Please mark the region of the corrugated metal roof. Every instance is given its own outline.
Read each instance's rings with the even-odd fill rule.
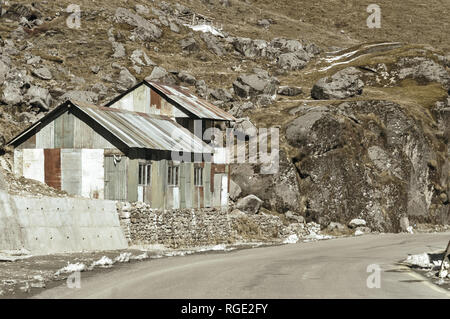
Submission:
[[[183,88],[176,86],[169,85],[151,81],[147,81],[150,85],[155,88],[170,99],[174,101],[184,108],[188,111],[202,119],[224,120],[231,121],[237,121],[234,117],[211,103],[192,94],[187,90]]]
[[[71,101],[75,106],[131,148],[141,148],[174,151],[181,151],[195,153],[213,153],[212,149],[200,139],[183,127],[168,117],[159,115],[153,115],[116,109],[105,107],[99,107],[76,101]]]

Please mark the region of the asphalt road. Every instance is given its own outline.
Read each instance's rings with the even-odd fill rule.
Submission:
[[[279,246],[248,249],[223,253],[200,254],[151,260],[130,265],[124,268],[83,279],[81,272],[81,288],[69,289],[64,285],[45,291],[34,298],[446,298],[450,298],[450,292],[432,284],[419,275],[396,263],[410,254],[444,250],[450,238],[450,232],[431,234],[392,234],[372,235]],[[367,272],[367,267],[373,264],[380,266],[380,288],[367,288],[367,278],[372,275],[369,282],[376,286],[376,277],[374,272]]]

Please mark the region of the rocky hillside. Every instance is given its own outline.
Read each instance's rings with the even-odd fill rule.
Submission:
[[[383,231],[400,231],[400,217],[408,216],[414,222],[448,223],[450,186],[449,137],[450,41],[447,35],[450,3],[436,0],[424,1],[412,0],[397,2],[383,0],[377,2],[382,10],[382,29],[369,29],[366,25],[368,2],[318,0],[314,1],[223,0],[149,1],[142,0],[76,1],[81,11],[78,20],[73,1],[4,1],[0,25],[0,145],[67,98],[83,100],[101,105],[144,78],[182,85],[240,118],[240,127],[280,127],[280,171],[273,175],[259,175],[260,167],[248,164],[235,166],[233,176],[237,189],[235,198],[251,194],[261,197],[265,208],[275,212],[302,215],[325,226],[332,221],[346,223],[354,218],[364,218],[372,229]],[[10,170],[11,154],[5,148],[0,163],[4,169]]]

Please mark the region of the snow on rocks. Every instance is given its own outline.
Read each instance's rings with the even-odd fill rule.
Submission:
[[[430,256],[426,253],[421,253],[423,254],[409,255],[405,261],[405,263],[406,263],[412,266],[417,266],[423,268],[429,268],[433,267],[433,265],[430,260]]]
[[[129,262],[132,254],[128,252],[123,252],[125,253],[122,253],[113,260],[116,262],[121,262],[119,263]]]
[[[216,36],[224,37],[223,33],[221,31],[214,27],[210,25],[203,24],[195,25],[194,26],[187,24],[185,24],[183,25],[193,30],[194,31],[199,31],[205,33],[210,33]]]
[[[349,222],[348,226],[351,228],[356,228],[362,226],[366,226],[366,221],[362,219],[353,219]]]
[[[62,274],[69,274],[75,272],[82,272],[88,269],[84,263],[73,263],[75,264],[68,263],[68,265],[58,270],[55,274],[55,276],[58,276]]]
[[[114,263],[114,261],[108,257],[107,256],[103,256],[103,257],[96,261],[92,263],[89,269],[92,269],[97,266],[103,268],[111,268]]]
[[[297,243],[299,239],[297,235],[296,234],[292,234],[288,236],[283,242],[285,244],[292,244]]]

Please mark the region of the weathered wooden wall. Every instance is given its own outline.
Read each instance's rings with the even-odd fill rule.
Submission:
[[[119,100],[112,104],[110,107],[120,109],[131,111],[140,112],[150,114],[165,115],[171,117],[187,117],[187,115],[180,110],[169,102],[163,98],[155,91],[151,89],[146,85],[141,85],[141,86],[125,95]]]
[[[15,163],[14,168],[16,174],[27,178],[36,180],[58,189],[66,191],[71,194],[78,195],[88,198],[104,199],[104,149],[68,149],[52,148],[50,149],[16,149],[14,152]]]
[[[14,156],[16,174],[43,182],[55,188],[64,190],[71,194],[78,195],[88,198],[108,199],[133,202],[138,200],[138,186],[139,162],[151,163],[151,184],[145,187],[144,201],[148,202],[152,208],[174,209],[185,208],[228,207],[228,178],[229,170],[228,165],[209,163],[179,163],[179,186],[168,186],[168,169],[172,162],[168,160],[154,160],[130,159],[125,156],[116,156],[116,162],[113,155],[106,154],[104,149],[16,149]],[[194,186],[194,167],[203,167],[202,186]]]
[[[99,134],[95,132],[92,128],[72,114],[67,112],[62,115],[42,128],[41,130],[17,147],[17,149],[48,149],[52,148],[71,149],[116,149],[113,145]]]

